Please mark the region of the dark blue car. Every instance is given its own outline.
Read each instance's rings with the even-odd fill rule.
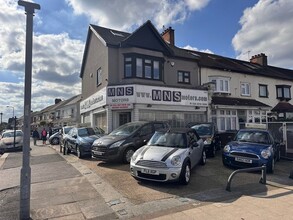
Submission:
[[[271,134],[268,130],[256,129],[240,129],[236,135],[233,141],[230,142],[224,147],[222,155],[222,160],[224,165],[239,168],[258,167],[264,165],[267,167],[267,172],[272,173],[274,172],[275,164],[276,161],[280,160],[280,150],[279,143],[275,142]]]

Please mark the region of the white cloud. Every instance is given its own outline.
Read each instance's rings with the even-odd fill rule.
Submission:
[[[210,0],[187,0],[183,1],[179,0],[159,0],[161,1],[153,0],[111,0],[110,4],[108,0],[98,0],[100,1],[92,0],[83,1],[77,0],[66,0],[73,9],[76,14],[83,14],[89,17],[92,22],[101,26],[116,29],[128,31],[143,24],[146,20],[150,20],[154,21],[154,25],[160,30],[163,26],[169,26],[170,24],[181,23],[189,16],[190,12],[201,9],[207,5]]]
[[[265,53],[268,57],[268,64],[285,68],[293,68],[292,60],[293,58],[293,29],[291,28],[293,21],[293,0],[260,0],[255,6],[246,9],[240,21],[242,27],[234,37],[232,42],[235,50],[239,53],[237,58],[239,59],[248,60],[248,51],[251,56],[261,53]]]
[[[55,98],[67,99],[81,92],[81,87],[79,75],[84,47],[84,42],[77,40],[70,39],[67,33],[55,34],[42,34],[38,33],[33,35],[33,57],[32,80],[32,111],[40,110],[54,103]],[[0,6],[0,71],[7,71],[14,75],[19,80],[16,82],[0,82],[0,93],[5,95],[0,97],[0,111],[4,113],[9,111],[5,105],[10,105],[15,107],[15,113],[19,118],[23,113],[24,94],[25,46],[25,23],[26,19],[23,7],[17,7],[17,1],[5,0]],[[37,10],[34,19],[34,25],[38,25],[42,24],[42,19],[37,16]],[[8,118],[13,116],[8,114],[3,114],[3,121],[7,121]]]
[[[199,50],[198,48],[190,46],[191,45],[186,45],[188,46],[184,46],[183,49],[191,50],[207,53],[214,54],[211,50],[207,49],[205,49]]]

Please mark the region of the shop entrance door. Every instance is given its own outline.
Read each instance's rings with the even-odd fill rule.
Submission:
[[[120,113],[119,114],[119,126],[120,126],[126,123],[131,122],[131,112],[122,112]]]

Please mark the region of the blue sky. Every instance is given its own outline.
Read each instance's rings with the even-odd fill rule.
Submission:
[[[55,98],[67,99],[81,92],[81,81],[79,77],[80,67],[89,24],[93,24],[122,31],[132,32],[146,21],[151,20],[159,32],[170,26],[175,30],[175,44],[179,47],[192,49],[238,59],[247,60],[253,55],[264,53],[268,56],[268,64],[292,69],[293,33],[291,28],[293,21],[293,0],[287,0],[148,0],[34,0],[33,2],[40,4],[42,10],[37,10],[34,19],[33,77],[32,82],[32,111],[40,110],[54,103]],[[24,8],[17,6],[17,0],[2,0],[0,7],[0,112],[3,112],[3,121],[7,121],[8,117],[12,117],[11,108],[6,108],[7,105],[14,106],[16,116],[20,117],[23,113],[25,19]]]

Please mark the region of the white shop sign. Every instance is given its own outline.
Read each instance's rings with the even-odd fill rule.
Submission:
[[[207,91],[200,90],[184,89],[176,88],[160,87],[156,86],[134,85],[126,85],[124,86],[111,86],[107,88],[107,104],[111,105],[114,104],[135,103],[150,104],[178,105],[193,106],[208,106],[208,95]]]
[[[106,88],[104,88],[89,97],[80,103],[80,112],[81,114],[88,111],[101,107],[105,105],[106,105]]]

